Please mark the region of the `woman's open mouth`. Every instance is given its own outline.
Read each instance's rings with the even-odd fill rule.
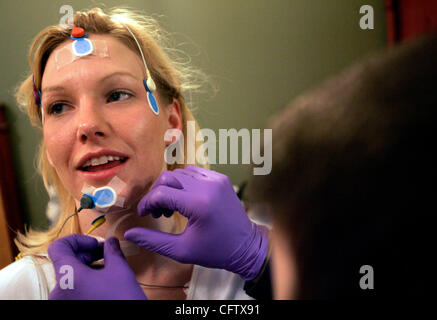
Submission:
[[[99,157],[93,158],[89,160],[82,166],[78,169],[81,173],[83,175],[89,178],[94,179],[103,179],[117,174],[118,172],[124,165],[128,159],[127,157],[107,156],[103,156]]]
[[[114,156],[103,156],[99,158],[94,158],[88,161],[78,170],[93,172],[109,169],[117,166],[123,163],[128,159]]]

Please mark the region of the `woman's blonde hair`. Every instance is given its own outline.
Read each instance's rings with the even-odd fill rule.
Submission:
[[[167,37],[154,18],[145,16],[130,9],[120,8],[110,9],[106,15],[101,8],[94,8],[87,11],[79,11],[74,14],[73,22],[76,26],[84,28],[88,33],[101,34],[107,34],[119,40],[132,50],[140,54],[137,44],[129,32],[123,25],[127,25],[136,37],[143,51],[150,73],[156,84],[160,97],[171,103],[173,99],[177,99],[181,107],[183,126],[183,135],[187,137],[187,122],[192,120],[198,133],[199,127],[193,115],[187,106],[183,94],[199,88],[201,83],[207,79],[202,73],[174,59],[170,59],[172,52],[167,46]],[[47,231],[26,230],[25,234],[18,233],[15,243],[22,254],[34,254],[47,252],[48,245],[58,237],[80,232],[77,214],[73,217],[61,228],[65,220],[77,210],[75,200],[65,187],[53,167],[49,164],[46,154],[45,145],[42,139],[38,154],[38,170],[42,176],[45,187],[48,191],[50,186],[54,187],[59,200],[61,212],[58,220],[54,226]],[[70,38],[70,30],[58,25],[47,27],[36,36],[30,48],[29,59],[31,74],[18,87],[16,95],[19,106],[27,112],[32,125],[41,129],[41,111],[39,106],[35,104],[33,93],[33,83],[37,88],[41,88],[42,77],[48,58],[55,48],[65,41]],[[176,213],[172,216],[179,230],[183,228],[185,220],[181,215]],[[184,164],[167,165],[168,170],[186,166],[187,152],[187,147],[185,143],[184,150]],[[196,150],[201,146],[200,142],[196,142]]]

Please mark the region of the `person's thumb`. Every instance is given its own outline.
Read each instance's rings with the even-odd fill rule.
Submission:
[[[88,236],[82,235],[74,234],[59,239],[54,242],[49,246],[48,250],[48,254],[53,264],[56,265],[61,263],[64,264],[70,261],[70,263],[76,262],[80,262],[86,264],[92,261],[92,257],[99,246],[98,241],[94,238]]]
[[[124,235],[124,238],[148,250],[173,259],[183,263],[183,257],[179,253],[177,248],[181,243],[181,236],[176,234],[172,234],[158,231],[144,228],[137,227],[127,230]]]
[[[111,238],[106,239],[104,245],[104,259],[105,267],[108,266],[108,267],[116,265],[127,265],[127,262],[123,253],[121,250],[120,245],[118,239],[114,237],[109,237]]]

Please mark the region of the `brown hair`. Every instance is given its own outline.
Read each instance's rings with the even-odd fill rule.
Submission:
[[[389,53],[379,54],[365,60],[326,82],[319,88],[301,96],[288,105],[273,121],[273,162],[271,175],[254,176],[249,187],[252,201],[268,202],[276,226],[289,235],[289,239],[297,266],[297,298],[304,299],[364,296],[425,295],[429,286],[427,282],[432,276],[427,256],[433,252],[430,223],[435,187],[430,185],[436,173],[434,145],[437,98],[435,79],[437,72],[437,36],[403,46]],[[361,290],[359,283],[361,277],[360,268],[363,264],[374,267],[375,290]]]

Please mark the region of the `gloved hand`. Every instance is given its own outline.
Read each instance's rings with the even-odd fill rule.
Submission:
[[[54,267],[57,283],[55,287],[49,295],[49,299],[56,300],[92,300],[96,299],[113,300],[119,299],[124,300],[128,300],[147,299],[120,249],[119,242],[116,238],[110,238],[105,241],[103,246],[94,238],[83,235],[70,235],[57,240],[50,245],[48,249],[48,253]],[[104,256],[104,267],[94,267],[90,266],[91,262],[98,260]]]
[[[171,234],[143,228],[132,228],[125,232],[124,237],[146,249],[171,258],[182,263],[198,264],[207,267],[224,269],[241,275],[246,281],[254,279],[262,268],[268,249],[268,229],[250,221],[227,176],[213,171],[193,166],[187,166],[186,168],[163,172],[158,179],[148,194],[143,197],[137,207],[139,215],[143,216],[152,213],[155,218],[163,213],[168,217],[172,211],[177,211],[189,219],[186,228],[181,234]]]

